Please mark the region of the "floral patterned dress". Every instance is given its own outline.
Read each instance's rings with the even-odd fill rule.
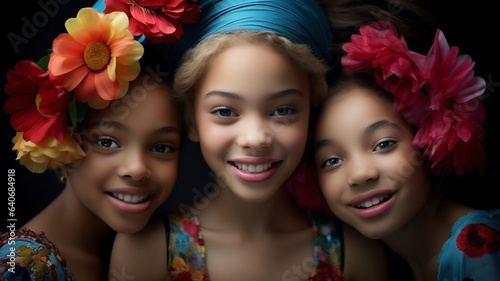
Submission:
[[[194,208],[188,207],[172,213],[168,214],[169,225],[168,252],[168,273],[167,280],[172,281],[188,280],[199,281],[206,281],[210,280],[208,274],[205,259],[205,250],[203,237],[198,220],[197,213]],[[312,214],[314,247],[314,262],[315,269],[308,280],[313,281],[342,281],[343,247],[342,235],[340,223],[337,219],[331,217],[314,214]]]
[[[57,248],[45,237],[43,233],[36,233],[27,229],[21,229],[14,232],[8,232],[1,235],[0,254],[0,280],[19,281],[31,280],[36,281],[74,281],[67,267],[65,259],[61,257]]]
[[[444,244],[440,255],[438,259],[439,268],[438,277],[438,281],[485,281],[500,280],[500,209],[490,210],[492,211],[482,210],[474,211],[461,218],[456,222],[451,231],[451,236]]]

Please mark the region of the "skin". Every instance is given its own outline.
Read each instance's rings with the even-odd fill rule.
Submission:
[[[289,63],[270,49],[251,45],[243,45],[231,48],[217,57],[209,68],[197,91],[195,110],[196,127],[190,135],[191,139],[200,143],[204,158],[214,173],[222,175],[224,183],[235,196],[246,202],[264,202],[274,195],[297,166],[303,153],[290,153],[303,151],[308,136],[302,133],[308,130],[309,102],[309,85],[307,77],[303,72]],[[260,174],[247,171],[259,165],[273,172],[271,176],[264,179],[250,177]],[[241,168],[246,164],[248,168]]]
[[[371,90],[354,86],[339,92],[328,100],[320,115],[315,133],[315,163],[321,188],[333,213],[371,239],[381,239],[409,263],[414,273],[415,280],[437,280],[437,259],[442,245],[449,236],[449,232],[456,219],[470,211],[470,208],[452,203],[443,199],[439,194],[437,188],[432,187],[428,171],[422,160],[421,154],[411,146],[414,135],[413,129],[395,109],[390,101],[375,95]],[[359,205],[372,206],[368,208],[360,208]],[[379,204],[372,203],[381,200]]]
[[[313,268],[306,261],[311,260],[314,252],[312,227],[308,215],[293,202],[284,184],[301,160],[307,138],[310,109],[309,82],[307,74],[292,64],[284,57],[268,47],[250,43],[239,43],[230,47],[215,57],[197,88],[194,109],[194,126],[187,128],[191,140],[200,142],[203,155],[209,166],[218,177],[216,189],[199,209],[198,217],[204,238],[208,270],[211,280],[307,280]],[[164,280],[166,273],[166,244],[164,227],[162,221],[154,220],[140,233],[129,235],[117,235],[114,245],[111,268],[119,272],[123,267],[129,276],[139,276],[148,280]],[[347,226],[344,230],[346,249],[345,280],[387,280],[387,267],[380,255],[385,253],[380,245],[364,238],[355,230]],[[248,165],[272,164],[269,170],[260,174],[242,171],[235,162]],[[360,263],[367,264],[366,271],[362,272],[354,266]],[[146,264],[139,261],[142,256],[151,261]]]
[[[300,161],[307,136],[302,132],[307,131],[309,110],[309,84],[305,74],[272,50],[264,47],[247,44],[236,46],[227,50],[214,59],[196,94],[195,111],[196,131],[189,134],[192,140],[199,140],[203,156],[209,166],[219,177],[220,195],[214,198],[199,216],[207,247],[207,260],[212,260],[208,267],[211,277],[215,280],[237,279],[243,276],[249,280],[270,278],[276,280],[295,263],[302,261],[312,253],[311,247],[295,246],[297,250],[284,258],[279,250],[289,248],[291,244],[308,245],[311,239],[306,218],[291,206],[283,185]],[[240,165],[263,165],[271,165],[272,176],[254,181],[249,178],[260,173],[252,173],[236,167]],[[295,214],[294,225],[276,221],[280,218],[287,218],[289,211]],[[261,261],[249,266],[248,260]],[[238,259],[233,258],[236,253],[240,253]]]
[[[100,242],[112,231],[131,233],[141,230],[146,224],[152,214],[168,197],[173,189],[177,176],[181,125],[180,116],[168,93],[168,89],[154,81],[152,77],[140,77],[131,84],[129,93],[121,100],[113,101],[109,107],[103,110],[90,110],[80,129],[82,133],[82,146],[87,155],[79,162],[69,165],[65,189],[48,207],[24,226],[35,231],[44,231],[48,239],[55,243],[77,280],[102,280],[102,262],[100,255]],[[55,220],[61,227],[54,227]],[[122,199],[116,199],[118,193]]]

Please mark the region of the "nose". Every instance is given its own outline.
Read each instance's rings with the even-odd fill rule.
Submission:
[[[147,157],[143,151],[137,147],[133,149],[129,149],[123,152],[123,157],[120,158],[120,163],[117,172],[120,177],[135,181],[149,179],[151,175],[151,171],[147,162]]]
[[[380,176],[380,174],[376,164],[370,157],[360,154],[354,156],[349,159],[348,168],[348,172],[347,183],[351,186],[357,186],[369,183],[378,180]]]
[[[247,122],[242,122],[242,125],[239,136],[237,138],[236,142],[239,146],[243,148],[247,148],[255,150],[260,150],[271,147],[273,143],[274,137],[274,133],[270,127],[269,121],[264,118],[260,117],[248,117]]]

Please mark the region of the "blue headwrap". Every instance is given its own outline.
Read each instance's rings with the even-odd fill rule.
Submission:
[[[184,25],[184,33],[177,43],[160,46],[162,54],[168,55],[167,62],[176,68],[178,61],[187,50],[193,47],[202,40],[212,34],[241,30],[268,31],[276,33],[285,37],[298,44],[307,44],[318,58],[327,64],[331,63],[332,54],[331,46],[333,37],[329,23],[324,12],[316,0],[199,0],[195,3],[202,7],[197,23]],[[99,0],[94,7],[101,7],[103,0]]]

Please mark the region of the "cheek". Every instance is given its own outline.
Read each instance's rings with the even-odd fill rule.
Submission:
[[[293,149],[295,151],[303,151],[305,147],[308,137],[308,126],[307,122],[302,121],[290,126],[271,125],[271,129],[274,134],[275,139],[279,139],[283,146]]]
[[[154,172],[158,175],[157,180],[158,181],[160,186],[165,190],[162,191],[167,191],[164,189],[172,190],[176,182],[178,173],[178,164],[176,163],[171,163],[168,165],[163,166],[163,168],[158,171]]]
[[[393,179],[399,181],[399,182],[420,180],[425,178],[425,174],[423,166],[423,160],[420,152],[412,149],[407,149],[404,153],[400,153],[397,157],[392,158],[392,162],[390,158],[385,159],[384,164],[380,166],[382,166]]]
[[[334,175],[331,173],[322,173],[318,175],[318,180],[322,191],[325,198],[330,206],[339,206],[338,202],[340,202],[342,191],[342,186],[340,181],[338,175]]]

